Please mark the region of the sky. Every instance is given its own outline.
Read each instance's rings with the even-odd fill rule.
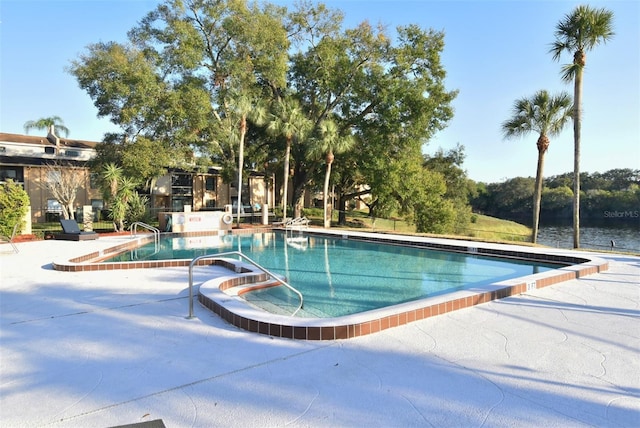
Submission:
[[[513,102],[543,89],[555,94],[564,90],[573,96],[573,85],[561,82],[560,67],[572,59],[567,54],[556,63],[548,52],[557,23],[582,2],[567,0],[528,1],[512,0],[491,1],[477,0],[434,1],[430,0],[332,0],[325,3],[344,12],[346,27],[353,27],[364,20],[386,26],[392,35],[397,26],[413,24],[445,32],[445,45],[441,59],[447,74],[445,82],[447,89],[460,91],[453,103],[455,115],[446,128],[435,135],[423,151],[429,154],[463,145],[467,156],[463,166],[472,180],[493,183],[516,177],[535,177],[537,152],[535,133],[511,141],[503,138],[500,125],[511,116]],[[81,89],[67,68],[90,44],[109,41],[126,42],[126,32],[159,3],[154,0],[1,0],[0,5],[0,132],[24,134],[24,122],[58,115],[70,131],[69,138],[99,142],[105,133],[118,130],[106,119],[100,119],[89,95]],[[589,1],[591,7],[605,7],[614,13],[614,39],[588,53],[583,85],[583,108],[581,172],[593,173],[618,168],[640,169],[640,2],[635,0]],[[573,171],[573,131],[570,123],[559,136],[553,137],[545,161],[544,175],[548,177]],[[294,1],[278,0],[279,4],[293,5]]]

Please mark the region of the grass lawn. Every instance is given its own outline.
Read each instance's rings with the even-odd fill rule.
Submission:
[[[427,236],[437,236],[455,239],[461,238],[497,242],[514,242],[525,243],[530,241],[531,228],[512,221],[499,219],[483,215],[474,215],[474,221],[470,223],[464,234],[458,235],[442,235],[420,234]],[[416,234],[415,225],[408,223],[400,218],[371,218],[365,212],[357,211],[351,211],[347,213],[347,224],[343,226],[337,225],[337,214],[335,214],[331,227],[374,232],[408,234]],[[38,223],[32,224],[32,234],[41,239],[48,233],[56,233],[61,231],[61,226],[57,221],[48,223]],[[312,225],[322,225],[322,209],[306,209],[303,214],[312,221]],[[111,221],[94,222],[93,229],[98,232],[113,232],[113,225]]]
[[[456,235],[438,236],[455,239],[459,238],[498,242],[514,242],[525,243],[530,241],[531,233],[531,228],[515,222],[482,215],[474,214],[474,222],[470,223],[464,234]],[[346,214],[347,223],[344,227],[337,224],[337,213],[334,217],[332,227],[375,232],[381,232],[405,234],[416,234],[415,225],[410,224],[399,218],[386,219],[369,217],[366,213],[358,211],[352,211]],[[315,210],[306,210],[305,215],[311,220],[313,225],[322,225],[322,213]],[[430,234],[420,234],[424,235],[435,236]]]

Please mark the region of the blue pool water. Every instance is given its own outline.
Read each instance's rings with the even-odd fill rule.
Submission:
[[[303,294],[305,307],[299,316],[332,317],[352,314],[451,292],[485,285],[500,281],[555,269],[559,265],[503,259],[404,246],[327,237],[302,235],[288,236],[281,232],[257,233],[256,234],[170,238],[163,238],[156,254],[153,243],[108,261],[188,259],[203,255],[231,251],[240,251],[273,273],[283,275],[289,283]],[[299,303],[298,298],[284,287],[272,287],[244,294],[247,300],[268,310],[275,305],[293,307]]]

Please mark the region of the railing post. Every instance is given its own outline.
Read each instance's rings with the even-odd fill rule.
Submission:
[[[196,259],[193,259],[189,266],[189,271],[188,275],[189,283],[189,314],[187,318],[191,320],[194,316],[193,313],[194,309],[193,298],[193,267],[194,263],[198,260],[198,258],[194,258]]]

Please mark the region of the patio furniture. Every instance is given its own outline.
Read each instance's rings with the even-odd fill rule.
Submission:
[[[95,232],[91,231],[81,231],[76,221],[72,219],[61,219],[60,222],[64,233],[59,233],[54,235],[54,239],[59,240],[81,241],[88,240],[93,240],[98,239],[99,235]]]

